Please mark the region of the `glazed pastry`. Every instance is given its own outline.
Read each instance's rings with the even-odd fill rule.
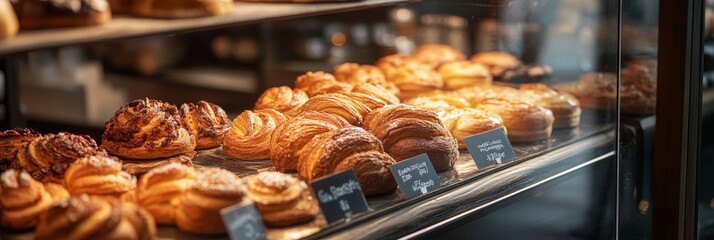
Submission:
[[[309,98],[306,92],[300,89],[292,89],[286,86],[279,87],[275,87],[267,89],[260,95],[255,105],[255,110],[272,109],[279,111],[288,116],[292,116],[296,115],[300,106],[307,102]]]
[[[198,172],[196,182],[191,189],[182,194],[180,198],[175,217],[176,223],[179,229],[187,232],[201,234],[226,234],[226,229],[221,216],[220,210],[235,204],[251,202],[246,196],[246,189],[238,176],[226,170],[215,168],[208,168]]]
[[[154,218],[158,224],[174,225],[179,198],[184,193],[191,189],[196,180],[196,174],[193,168],[180,164],[174,163],[168,165],[153,169],[142,176],[135,192],[135,196],[137,203],[146,209]]]
[[[334,80],[328,80],[326,81],[319,81],[314,83],[307,89],[307,93],[309,97],[313,97],[318,95],[330,93],[348,93],[352,91],[352,85]]]
[[[126,202],[121,202],[115,198],[106,198],[95,196],[82,195],[73,197],[52,206],[41,218],[35,233],[35,238],[39,240],[50,239],[56,240],[87,239],[127,239],[148,240],[156,238],[156,229],[154,221],[150,214],[135,204]]]
[[[1,212],[0,222],[3,228],[7,229],[18,230],[30,229],[36,226],[39,221],[39,216],[48,209],[49,209],[54,202],[51,194],[45,188],[42,183],[35,181],[28,173],[11,169],[2,173],[0,177],[0,214]]]
[[[135,189],[136,185],[136,178],[130,174],[122,170],[122,165],[119,160],[108,156],[104,152],[99,152],[98,154],[82,158],[74,162],[67,170],[64,176],[64,183],[71,195],[79,195],[83,194],[105,196],[118,197],[127,192]]]
[[[511,142],[527,142],[547,139],[551,136],[554,120],[553,113],[547,109],[523,100],[515,99],[492,98],[484,100],[474,105],[478,108],[498,114],[503,120],[504,125],[508,132],[508,137]]]
[[[17,156],[16,166],[25,170],[35,179],[42,182],[62,182],[65,171],[73,162],[82,157],[95,154],[98,150],[95,141],[90,137],[86,135],[76,135],[64,132],[57,134],[48,134],[35,139],[18,151]]]
[[[196,138],[196,149],[205,149],[214,148],[220,146],[226,133],[230,127],[230,120],[224,110],[215,104],[203,101],[200,101],[196,104],[190,103],[182,105],[179,112],[182,120],[183,126],[188,132]]]
[[[254,201],[261,214],[263,221],[267,226],[276,227],[284,227],[306,222],[313,220],[320,212],[318,204],[308,187],[305,183],[289,175],[277,172],[261,172],[249,178],[247,182],[247,196]]]
[[[391,192],[397,187],[388,167],[395,163],[394,159],[385,153],[380,140],[362,128],[356,127],[348,127],[323,133],[314,137],[304,148],[299,151],[298,172],[300,178],[308,182],[327,175],[352,168],[358,177],[362,190],[367,197]]]
[[[473,108],[465,108],[463,109],[455,109],[447,112],[441,116],[442,121],[445,127],[449,130],[451,134],[457,141],[460,149],[466,149],[466,146],[464,142],[464,138],[477,134],[498,128],[503,127],[503,121],[500,116],[493,113]]]
[[[393,105],[388,105],[372,112],[366,117],[364,127],[376,136],[384,145],[384,150],[397,161],[401,161],[424,153],[428,155],[436,171],[441,171],[450,169],[458,158],[459,154],[457,142],[443,125],[437,115],[433,112],[402,104],[397,104]]]
[[[353,125],[358,126],[362,124],[363,118],[370,110],[368,107],[356,100],[346,95],[337,93],[332,93],[328,94],[323,94],[312,98],[300,108],[300,112],[313,111],[322,112],[334,115],[334,116],[343,118],[349,123]]]
[[[53,28],[99,25],[103,24],[111,20],[111,15],[110,8],[106,0],[82,0],[60,1],[32,0],[17,0],[11,1],[18,17],[21,30],[31,30]]]
[[[342,118],[326,113],[311,111],[307,111],[301,113],[282,124],[273,132],[270,143],[270,157],[276,170],[282,172],[297,171],[298,153],[313,137],[319,134],[349,126],[351,125]]]
[[[417,96],[419,94],[435,90],[441,89],[444,84],[443,80],[440,74],[427,64],[415,61],[410,61],[399,67],[393,70],[385,71],[385,73],[390,72],[387,75],[387,79],[395,84],[399,88],[400,92],[399,99],[404,100]]]
[[[438,67],[442,65],[450,62],[466,60],[464,54],[460,51],[447,45],[437,44],[425,44],[418,47],[412,56],[416,58],[428,63],[435,67]]]
[[[492,78],[487,68],[481,64],[469,61],[455,61],[446,63],[440,66],[438,70],[444,80],[445,87],[449,89],[457,89],[483,84],[489,84],[492,82]]]
[[[283,114],[275,110],[269,109],[252,111],[247,110],[240,114],[233,122],[230,130],[224,139],[223,148],[224,153],[230,157],[235,159],[246,160],[253,160],[268,159],[270,155],[270,146],[271,136],[277,127],[284,123],[288,119]]]
[[[16,129],[7,130],[0,132],[0,172],[13,168],[14,164],[16,166],[15,159],[17,151],[24,147],[31,141],[41,136],[41,134],[31,129],[16,128]]]
[[[398,97],[385,88],[381,86],[367,83],[360,83],[355,85],[351,93],[359,93],[369,95],[373,97],[378,99],[387,104],[396,104],[400,102]]]
[[[471,57],[471,61],[481,64],[485,65],[489,70],[492,76],[496,77],[500,77],[504,75],[507,71],[515,69],[523,65],[519,59],[512,55],[506,52],[496,51],[490,52],[484,52],[478,53]]]
[[[318,82],[329,81],[337,81],[334,75],[320,71],[317,72],[307,72],[302,75],[297,77],[295,83],[295,88],[300,89],[306,91],[314,84]]]
[[[143,17],[164,18],[172,19],[173,18],[189,18],[213,16],[217,16],[229,14],[233,8],[233,0],[173,0],[169,2],[160,0],[133,0],[133,14]]]
[[[533,101],[539,106],[546,108],[552,111],[555,119],[553,125],[554,128],[568,128],[577,127],[580,121],[581,111],[578,100],[573,96],[566,93],[559,93],[556,91],[543,84],[522,84],[519,88],[520,96]]]

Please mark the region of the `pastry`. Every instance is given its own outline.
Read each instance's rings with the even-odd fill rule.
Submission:
[[[392,82],[400,89],[399,99],[404,100],[417,96],[419,94],[435,90],[441,89],[444,84],[443,80],[440,74],[429,65],[418,61],[410,60],[409,61],[403,62],[401,66],[394,67],[388,64],[385,64],[389,70],[384,71],[386,74],[388,81]]]
[[[30,30],[52,28],[100,25],[110,21],[111,17],[110,7],[106,0],[76,0],[58,1],[36,0],[16,0],[12,2],[19,21],[20,30]]]
[[[229,131],[224,140],[223,146],[223,150],[225,154],[234,159],[247,160],[253,160],[268,159],[270,155],[270,146],[271,136],[277,127],[284,123],[288,119],[283,114],[275,110],[268,109],[252,111],[247,110],[240,114],[233,122]]]
[[[445,83],[445,87],[452,90],[482,84],[489,84],[492,82],[492,78],[487,68],[481,64],[469,61],[455,61],[442,64],[438,69]]]
[[[537,83],[532,84],[522,84],[519,89],[519,96],[533,101],[539,106],[546,108],[552,111],[555,119],[553,125],[554,128],[568,128],[577,127],[580,121],[581,111],[578,100],[572,95],[565,93],[559,93],[556,91],[543,84]]]
[[[459,154],[457,142],[443,125],[437,115],[433,112],[402,104],[397,104],[393,105],[388,105],[372,112],[366,117],[364,127],[376,136],[384,145],[385,151],[397,161],[401,161],[424,153],[428,155],[436,171],[441,171],[450,169],[458,158]]]
[[[8,38],[12,37],[16,35],[19,29],[18,19],[14,10],[9,0],[0,0],[0,39]]]
[[[112,14],[130,14],[132,9],[133,3],[134,0],[107,0],[110,6]]]
[[[17,128],[15,129],[7,130],[0,132],[0,172],[13,168],[14,164],[16,166],[15,159],[17,151],[21,149],[31,141],[41,136],[39,133],[31,129],[25,129]]]
[[[470,103],[460,95],[456,94],[452,92],[438,91],[433,91],[428,93],[422,94],[405,102],[406,104],[415,106],[432,111],[437,113],[442,112],[448,110],[471,107]]]
[[[311,182],[318,178],[334,173],[350,169],[354,170],[359,180],[362,191],[367,196],[377,195],[393,191],[396,187],[396,183],[391,174],[389,167],[395,163],[394,159],[385,153],[380,140],[362,128],[356,127],[348,127],[320,134],[314,137],[304,148],[299,151],[298,172],[301,179]]]
[[[270,157],[276,170],[282,172],[297,171],[298,153],[313,137],[319,134],[339,129],[350,125],[347,121],[342,118],[326,113],[311,111],[307,111],[301,113],[282,124],[273,132],[270,143]]]
[[[313,111],[322,112],[334,115],[334,116],[343,118],[349,123],[353,125],[358,126],[362,124],[363,118],[370,110],[367,106],[356,100],[351,98],[347,95],[336,93],[331,93],[329,94],[324,94],[313,97],[300,108],[299,112]]]
[[[158,224],[174,225],[179,198],[185,192],[192,188],[196,180],[196,174],[193,168],[181,164],[174,163],[153,169],[143,175],[138,184],[135,194],[135,198],[136,202],[150,212]]]
[[[48,134],[33,140],[24,147],[18,151],[16,158],[16,166],[25,170],[35,179],[42,182],[63,182],[63,176],[66,170],[73,162],[82,157],[95,154],[98,151],[96,142],[87,135],[76,135],[64,132],[57,134]]]
[[[292,89],[286,86],[279,87],[275,87],[267,89],[260,95],[255,105],[255,110],[272,109],[279,111],[288,116],[292,116],[296,115],[300,106],[307,102],[309,98],[306,92],[300,89]]]
[[[352,93],[357,93],[369,95],[373,97],[378,99],[387,104],[396,104],[400,102],[399,98],[394,94],[385,88],[379,85],[372,84],[366,83],[360,83],[353,86]]]
[[[246,196],[246,189],[238,176],[226,170],[215,168],[208,168],[198,172],[196,181],[192,188],[181,195],[175,216],[176,224],[180,230],[192,233],[203,234],[226,234],[226,229],[221,216],[220,210],[227,207],[237,204],[250,202]]]
[[[43,184],[33,179],[27,172],[12,169],[2,173],[0,177],[0,223],[4,229],[21,230],[30,229],[36,226],[40,219],[40,215],[52,206],[56,202],[51,193],[47,190]],[[58,192],[56,186],[53,186],[53,191]],[[57,198],[64,197],[57,194]]]
[[[336,81],[335,76],[329,73],[319,71],[317,72],[307,72],[304,74],[297,77],[295,81],[295,88],[306,91],[314,84],[318,82],[329,81]]]
[[[170,1],[160,0],[133,0],[133,14],[141,17],[164,18],[190,18],[225,15],[231,13],[233,6],[233,0],[174,0]]]
[[[412,56],[425,62],[430,63],[431,66],[437,67],[450,62],[466,60],[464,54],[460,51],[447,45],[439,44],[425,44],[418,47],[415,51]]]
[[[503,76],[507,71],[515,69],[521,67],[523,64],[519,59],[512,55],[506,52],[498,51],[492,51],[490,52],[484,52],[478,53],[472,56],[471,61],[481,64],[485,65],[489,70],[492,76],[496,78]]]
[[[84,157],[74,162],[67,170],[64,176],[64,183],[71,195],[79,195],[84,194],[102,196],[118,197],[127,192],[134,190],[136,186],[136,178],[130,174],[122,170],[122,164],[118,159],[108,156],[105,152],[100,152],[95,155]]]
[[[105,130],[102,137],[102,148],[106,149],[110,154],[119,157],[124,164],[124,168],[131,174],[142,174],[152,168],[164,165],[174,161],[191,166],[191,160],[195,154],[196,139],[184,128],[177,108],[173,105],[164,102],[148,99],[136,100],[120,108],[115,114],[105,125]]]
[[[548,139],[551,135],[553,127],[554,117],[552,112],[546,108],[538,106],[530,102],[518,99],[493,98],[486,99],[474,105],[478,108],[498,114],[503,119],[503,123],[507,130],[508,137],[511,142],[527,142]]]
[[[371,65],[361,65],[354,63],[343,63],[345,64],[338,65],[334,67],[334,75],[338,81],[350,83],[354,86],[363,83],[368,83],[380,86],[395,95],[399,93],[399,90],[394,83],[386,81],[386,77],[378,67]]]
[[[327,80],[325,81],[318,81],[309,86],[307,90],[308,97],[312,97],[323,94],[332,93],[348,93],[352,91],[352,85],[334,80]]]
[[[183,126],[188,132],[196,138],[196,149],[205,149],[214,148],[220,146],[226,133],[230,127],[230,120],[225,112],[221,107],[209,102],[200,101],[196,104],[190,103],[182,105],[179,112],[182,120]]]
[[[276,227],[284,227],[306,222],[313,220],[320,212],[318,204],[308,187],[305,183],[289,175],[277,172],[261,172],[247,179],[247,196],[254,201],[261,214],[263,221],[267,226]]]
[[[454,109],[446,112],[440,117],[444,125],[449,131],[453,137],[457,140],[460,149],[466,149],[466,146],[464,142],[464,138],[477,134],[498,128],[503,127],[503,121],[500,116],[493,113],[473,108],[465,108],[461,109]]]
[[[452,95],[466,99],[472,105],[487,99],[496,98],[507,98],[518,97],[518,90],[512,87],[503,85],[481,85],[477,86],[460,89],[456,91],[452,92]]]
[[[80,195],[61,202],[52,206],[41,218],[35,232],[35,238],[39,240],[50,239],[56,240],[87,239],[125,239],[148,240],[156,238],[156,229],[154,221],[150,214],[135,204],[127,202],[121,202],[115,198],[105,198],[96,196]]]

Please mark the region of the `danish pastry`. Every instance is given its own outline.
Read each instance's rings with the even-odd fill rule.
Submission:
[[[18,167],[24,169],[34,178],[42,182],[54,182],[61,183],[66,169],[75,161],[82,157],[95,154],[98,150],[97,145],[93,139],[86,135],[76,135],[64,132],[57,134],[48,134],[37,138],[28,143],[28,144],[18,151],[16,163]]]
[[[64,176],[64,183],[71,195],[79,195],[84,194],[102,196],[118,197],[127,192],[134,190],[136,186],[136,178],[130,174],[122,170],[122,165],[119,160],[108,156],[101,151],[100,153],[82,158],[74,162],[67,170]]]
[[[280,227],[289,226],[313,220],[320,213],[318,203],[305,183],[289,175],[277,172],[261,172],[247,179],[247,196],[254,201],[261,214],[263,221],[267,226]]]
[[[230,120],[224,110],[215,104],[203,101],[199,101],[197,104],[189,103],[182,105],[179,112],[182,120],[183,126],[188,132],[196,138],[196,149],[205,149],[214,148],[220,146],[226,133],[230,127]]]
[[[335,93],[331,93],[329,94],[323,94],[312,98],[300,108],[300,112],[313,111],[322,112],[334,115],[334,116],[342,118],[352,125],[358,126],[362,124],[363,117],[371,110],[362,103],[343,94]]]
[[[275,87],[267,89],[260,95],[255,105],[255,110],[273,109],[283,113],[287,116],[293,116],[297,114],[298,108],[308,101],[309,98],[306,92],[300,89],[292,89],[286,86],[279,87]]]
[[[16,164],[15,159],[17,151],[22,148],[26,145],[31,141],[41,136],[39,133],[31,129],[25,129],[17,128],[15,129],[7,130],[0,132],[0,172],[13,168]]]
[[[50,192],[46,190],[42,183],[37,182],[26,172],[12,169],[2,173],[0,177],[0,222],[3,228],[7,229],[20,230],[30,229],[36,226],[40,219],[40,215],[52,206],[56,202]],[[56,186],[53,186],[54,191],[56,192]],[[59,198],[64,197],[57,194]]]
[[[243,160],[251,160],[268,159],[270,155],[270,146],[271,136],[277,127],[284,123],[287,119],[283,114],[275,110],[268,109],[252,111],[247,110],[240,114],[233,122],[230,130],[224,139],[223,148],[224,153],[232,158]]]
[[[335,76],[329,73],[320,71],[316,72],[307,72],[304,74],[297,77],[295,81],[295,88],[300,89],[306,91],[313,85],[318,82],[329,81],[336,81]]]
[[[161,224],[174,225],[179,198],[182,194],[192,188],[196,180],[196,174],[193,168],[180,164],[175,163],[155,168],[143,175],[138,184],[135,194],[136,202],[147,210],[153,216],[157,223]]]

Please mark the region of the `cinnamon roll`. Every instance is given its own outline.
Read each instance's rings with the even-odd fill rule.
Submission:
[[[15,159],[17,151],[26,145],[31,141],[41,136],[41,134],[31,129],[14,128],[16,129],[7,130],[0,132],[0,172],[16,167]]]
[[[196,138],[196,149],[205,149],[214,148],[220,146],[226,133],[230,127],[230,120],[225,112],[221,107],[209,102],[199,101],[197,104],[189,103],[182,105],[179,112],[182,120],[183,126],[188,132]]]
[[[337,81],[334,75],[320,71],[317,72],[307,72],[302,75],[297,77],[295,83],[295,88],[300,89],[304,91],[307,91],[309,87],[313,85],[318,82],[329,81]]]
[[[537,83],[532,84],[522,84],[519,89],[520,96],[530,100],[534,101],[536,105],[546,108],[552,111],[555,119],[553,125],[554,128],[568,128],[577,127],[580,121],[581,111],[578,100],[572,95],[565,93],[560,93],[543,84]]]
[[[267,226],[276,227],[284,227],[306,222],[313,220],[320,212],[318,204],[308,187],[305,183],[289,175],[277,172],[261,172],[247,179],[247,196],[254,201],[261,214],[263,221]]]
[[[417,48],[413,54],[413,57],[429,63],[434,67],[438,67],[442,65],[450,62],[466,60],[464,54],[460,51],[454,48],[447,45],[439,44],[425,44]]]
[[[233,122],[229,131],[224,140],[223,146],[223,150],[225,154],[232,158],[243,160],[251,160],[268,159],[270,155],[270,146],[271,136],[277,127],[284,123],[288,119],[283,114],[275,110],[269,109],[252,111],[247,110],[240,114]]]
[[[65,171],[73,162],[82,157],[95,154],[98,151],[96,142],[90,137],[86,135],[76,135],[64,132],[57,134],[48,134],[33,140],[17,152],[17,166],[27,171],[34,178],[43,182],[62,182]]]
[[[346,95],[337,93],[331,93],[317,96],[312,98],[300,108],[300,112],[315,111],[327,113],[344,119],[349,123],[358,126],[362,124],[363,116],[370,112],[370,109],[366,106],[358,101],[353,99]]]
[[[0,223],[4,229],[21,230],[30,229],[36,226],[39,221],[40,215],[48,209],[55,202],[51,194],[45,188],[42,184],[33,179],[27,172],[12,169],[2,173],[0,177]]]
[[[174,225],[179,198],[182,194],[192,188],[196,180],[196,174],[193,168],[180,164],[175,163],[153,169],[143,175],[139,182],[135,195],[137,203],[146,209],[153,216],[157,223],[161,224]]]
[[[288,116],[293,116],[297,114],[298,108],[308,101],[309,97],[305,91],[300,89],[292,89],[286,86],[279,87],[275,87],[267,89],[260,95],[255,105],[255,110],[272,109],[279,111]]]
[[[554,117],[552,111],[534,104],[530,102],[518,99],[491,98],[482,101],[474,105],[478,108],[498,114],[503,120],[504,125],[507,130],[508,137],[511,142],[527,142],[548,139],[551,135],[553,127]]]
[[[451,89],[458,89],[483,84],[488,84],[492,83],[492,78],[488,69],[483,65],[469,61],[455,61],[451,62],[445,63],[438,68],[439,73],[443,78],[446,88]]]
[[[136,185],[136,178],[130,174],[122,170],[122,164],[118,159],[108,156],[101,151],[100,153],[82,158],[73,163],[67,170],[64,177],[64,182],[71,195],[79,195],[83,194],[105,196],[118,197],[127,192],[135,189]]]
[[[466,146],[464,142],[464,138],[473,135],[492,130],[498,128],[503,127],[503,121],[500,116],[493,113],[474,108],[464,108],[462,109],[456,109],[446,112],[441,118],[444,125],[450,132],[453,137],[457,140],[460,149],[466,149]]]

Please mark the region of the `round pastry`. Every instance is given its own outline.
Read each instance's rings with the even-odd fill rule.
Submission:
[[[397,161],[401,161],[424,153],[428,155],[436,171],[442,171],[451,168],[458,158],[459,154],[457,142],[443,125],[435,113],[427,110],[423,110],[412,106],[401,104],[388,105],[372,112],[366,117],[364,127],[376,136],[384,145],[385,151]]]
[[[356,84],[352,90],[352,93],[359,93],[369,95],[373,97],[378,99],[387,104],[396,104],[400,102],[398,97],[394,94],[385,88],[381,86],[367,83],[360,83]]]
[[[53,203],[54,202],[59,202],[70,198],[70,195],[67,189],[62,185],[57,183],[48,182],[43,184],[46,191],[51,195]]]
[[[21,30],[30,30],[52,28],[98,25],[108,22],[111,18],[111,14],[109,5],[106,0],[80,0],[58,1],[34,0],[22,0],[20,1],[12,1],[16,13],[19,20],[19,25]]]
[[[509,70],[515,69],[523,65],[519,59],[512,55],[506,52],[496,51],[492,51],[490,52],[484,52],[478,53],[472,56],[471,61],[482,64],[489,68],[491,75],[495,77],[501,77]]]
[[[334,80],[328,80],[326,81],[319,81],[315,82],[307,89],[307,93],[309,97],[313,97],[318,95],[330,93],[348,93],[352,91],[352,85]]]
[[[554,128],[568,128],[577,127],[580,121],[581,111],[578,100],[572,95],[565,93],[559,93],[556,91],[543,84],[537,83],[535,84],[522,84],[519,90],[520,96],[533,101],[539,106],[546,108],[552,111],[555,119],[553,125]]]
[[[247,196],[254,201],[261,214],[263,221],[267,226],[276,227],[284,227],[306,222],[313,220],[320,212],[318,204],[308,187],[305,183],[289,175],[277,172],[261,172],[249,178],[247,182]]]
[[[511,99],[493,98],[481,101],[475,105],[478,108],[498,114],[503,120],[504,125],[508,132],[508,137],[511,142],[527,142],[541,140],[549,138],[552,132],[554,119],[552,112],[547,109],[526,101],[517,99]]]
[[[132,9],[133,3],[134,0],[108,0],[108,2],[110,6],[112,14],[130,14]]]
[[[399,98],[403,100],[411,98],[423,93],[435,90],[441,89],[444,84],[443,80],[440,74],[430,67],[429,65],[415,61],[410,61],[399,68],[392,70],[390,74],[387,75],[387,79],[395,84],[399,88],[400,92]]]
[[[190,103],[182,105],[179,112],[182,120],[183,126],[188,132],[196,138],[196,149],[205,149],[214,148],[220,146],[226,133],[230,127],[230,120],[224,110],[215,104],[203,101],[200,101],[196,104]]]
[[[487,68],[481,64],[469,61],[454,61],[452,62],[445,63],[438,68],[438,70],[444,80],[445,87],[452,90],[482,84],[492,84],[492,78]]]
[[[346,95],[337,93],[332,93],[328,94],[323,94],[312,98],[301,107],[299,111],[301,112],[312,111],[322,112],[334,115],[334,116],[343,118],[350,124],[358,126],[362,124],[363,116],[364,116],[371,111],[368,107],[354,99],[353,99]]]
[[[296,115],[300,106],[307,102],[309,98],[306,92],[300,89],[292,89],[286,86],[279,87],[275,87],[267,89],[260,95],[255,105],[255,110],[272,109],[279,111],[288,116],[292,116]]]
[[[450,62],[465,60],[464,54],[460,51],[447,45],[437,44],[425,44],[418,47],[415,51],[412,56],[423,61],[431,64],[432,66],[437,67]]]
[[[15,36],[19,30],[18,19],[14,10],[9,0],[0,0],[0,38],[7,38]]]
[[[497,85],[480,85],[478,86],[464,88],[457,90],[452,93],[454,96],[461,97],[467,100],[472,105],[487,99],[496,98],[518,98],[518,89],[509,86]]]
[[[74,162],[67,170],[64,176],[64,183],[71,195],[79,195],[83,194],[105,196],[118,197],[127,192],[135,189],[136,185],[136,178],[130,174],[122,170],[122,165],[119,160],[108,156],[104,152],[99,152],[98,154],[82,158]]]
[[[591,108],[607,110],[612,108],[614,106],[617,95],[617,78],[615,74],[609,73],[589,73],[581,75],[581,76],[579,81],[560,85],[558,88],[559,91],[571,94],[578,98],[580,105],[586,108]]]
[[[23,171],[22,172],[11,169],[2,173],[0,177],[0,223],[4,229],[20,230],[29,229],[35,227],[39,221],[39,216],[48,209],[49,209],[54,202],[51,194],[45,188],[42,183],[36,181],[27,173]]]
[[[174,0],[170,1],[158,0],[133,0],[133,14],[141,17],[164,18],[170,19],[173,18],[190,18],[212,16],[217,16],[229,14],[233,9],[233,0]]]
[[[193,187],[196,180],[196,174],[193,168],[180,164],[174,163],[153,169],[143,175],[138,184],[135,194],[136,202],[150,212],[158,224],[174,225],[179,198],[184,193]]]
[[[41,136],[41,134],[31,129],[16,128],[16,129],[7,130],[0,132],[0,172],[13,168],[14,165],[16,165],[15,160],[17,151],[24,147],[31,141]]]
[[[156,229],[154,221],[150,214],[135,204],[127,202],[121,202],[115,198],[105,198],[94,196],[82,195],[73,197],[54,205],[42,216],[36,229],[35,236],[37,240],[50,239],[56,240],[71,239],[129,239],[146,240],[155,239]]]
[[[253,160],[268,159],[270,155],[270,146],[271,136],[277,127],[284,123],[287,119],[283,114],[275,110],[269,109],[252,111],[247,110],[240,114],[233,122],[229,131],[224,140],[223,146],[223,150],[225,154],[232,158],[243,160]]]
[[[57,134],[48,134],[33,140],[24,147],[18,151],[16,164],[17,168],[21,168],[29,172],[32,177],[42,182],[62,182],[65,171],[73,162],[82,157],[95,154],[97,151],[97,145],[93,139],[86,135],[76,135],[64,132]]]
[[[295,88],[300,89],[306,91],[314,84],[318,82],[329,81],[337,81],[334,75],[320,71],[317,72],[307,72],[302,75],[297,77],[295,83]]]
[[[298,166],[298,173],[301,179],[310,182],[318,178],[352,168],[358,177],[362,191],[367,197],[393,191],[396,187],[396,183],[391,174],[389,167],[395,163],[394,159],[385,153],[380,140],[362,128],[356,127],[347,127],[317,135],[302,149],[298,153],[299,157]]]
[[[326,113],[311,111],[307,111],[301,113],[282,124],[273,132],[270,143],[270,157],[276,170],[283,172],[293,171],[297,170],[297,164],[299,157],[297,154],[313,137],[319,134],[349,126],[351,125],[341,117],[336,117],[330,114]]]
[[[469,102],[465,99],[459,95],[455,94],[452,92],[437,91],[433,91],[428,93],[422,94],[405,102],[407,104],[415,106],[432,111],[439,113],[449,110],[453,109],[462,108],[467,108],[471,106]]]
[[[463,138],[498,128],[503,127],[503,121],[500,116],[493,113],[473,108],[465,108],[463,109],[456,109],[446,112],[441,118],[444,125],[450,132],[453,137],[457,140],[460,149],[467,149]]]
[[[246,189],[238,176],[226,170],[215,168],[208,168],[198,172],[196,182],[191,189],[182,194],[180,198],[175,217],[176,223],[179,229],[187,232],[201,234],[226,234],[226,229],[221,216],[220,209],[240,203],[248,203],[250,200],[246,197]]]

